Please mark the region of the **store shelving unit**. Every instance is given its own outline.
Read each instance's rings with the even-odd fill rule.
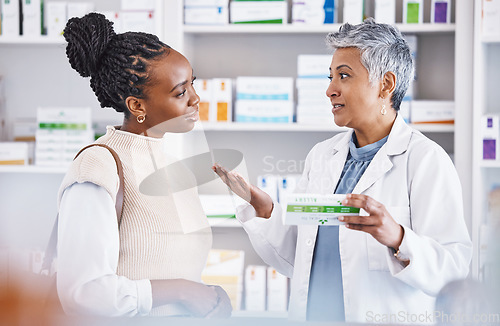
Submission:
[[[500,186],[500,160],[488,161],[482,159],[481,118],[486,114],[500,114],[499,96],[496,87],[500,81],[500,60],[500,35],[492,36],[483,36],[482,29],[482,0],[475,0],[474,5],[474,74],[473,78],[474,82],[473,94],[474,98],[473,119],[474,128],[473,149],[473,165],[472,176],[473,182],[472,201],[475,205],[473,220],[474,257],[473,262],[473,276],[483,281],[485,263],[487,263],[487,240],[485,236],[488,232],[488,193],[495,186]]]
[[[296,77],[296,55],[301,53],[308,54],[328,54],[323,41],[325,34],[338,29],[339,24],[319,26],[275,25],[184,26],[182,1],[156,1],[162,4],[156,16],[163,20],[162,38],[165,42],[186,55],[193,65],[196,75],[200,78],[225,77],[232,78],[245,75],[282,76]],[[35,105],[48,106],[76,105],[92,107],[97,120],[121,119],[112,112],[100,108],[88,85],[88,81],[81,78],[70,68],[64,53],[63,38],[4,38],[0,36],[0,73],[8,79],[12,87],[7,95],[12,99],[7,107],[10,123],[16,118],[35,118]],[[470,158],[470,150],[465,142],[456,142],[457,135],[470,135],[466,113],[471,110],[467,103],[456,99],[457,89],[462,96],[468,88],[462,85],[470,76],[454,61],[458,54],[467,52],[471,45],[457,42],[461,22],[457,12],[469,1],[454,0],[454,6],[457,11],[456,22],[446,25],[425,23],[416,25],[396,24],[403,33],[418,35],[422,41],[418,59],[420,99],[455,100],[456,104],[456,122],[467,122],[454,125],[440,124],[416,124],[412,126],[433,138],[455,155],[455,164],[466,167]],[[275,160],[299,162],[304,159],[309,149],[317,142],[346,129],[326,125],[224,123],[205,123],[201,126],[210,147],[239,149],[245,154],[251,182],[263,171],[262,162],[270,152]],[[10,167],[0,166],[0,210],[0,216],[16,219],[26,218],[35,220],[30,227],[39,229],[41,234],[49,232],[55,213],[57,188],[67,168],[28,166]],[[214,244],[220,248],[243,248],[249,251],[249,263],[262,264],[256,256],[238,222],[233,219],[211,219],[210,223],[214,226]],[[39,189],[30,196],[37,199],[28,207],[23,207],[23,213],[7,207],[14,197],[14,193],[25,193],[26,187]],[[186,154],[200,152],[198,145],[188,134],[184,142]],[[115,0],[111,2],[96,2],[96,10],[111,10],[100,6],[119,8],[119,1]],[[460,176],[464,181],[470,178],[470,169],[464,168]],[[47,77],[42,78],[32,73],[35,66]],[[470,199],[470,190],[464,188],[464,198]],[[41,236],[33,241],[45,244],[45,237]],[[483,41],[495,44],[498,40],[493,38]],[[253,314],[242,312],[239,316],[246,317]],[[462,9],[462,15],[469,15]],[[259,314],[266,317],[270,314]]]

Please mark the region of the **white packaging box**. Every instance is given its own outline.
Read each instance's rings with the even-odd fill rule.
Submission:
[[[266,311],[266,290],[267,266],[252,265],[248,265],[246,269],[245,274],[245,307],[247,311]]]
[[[345,223],[338,221],[338,216],[347,216],[360,215],[360,209],[346,206],[341,203],[345,198],[346,194],[328,194],[330,195],[318,194],[294,193],[289,195],[288,196],[286,202],[286,212],[283,216],[283,223],[286,225],[340,225]]]
[[[253,123],[293,123],[293,101],[265,100],[237,100],[235,107],[235,121],[244,123],[248,122]]]
[[[121,10],[128,11],[154,11],[156,8],[156,1],[154,0],[121,0]]]
[[[184,23],[187,25],[224,25],[229,23],[229,10],[227,6],[217,6],[195,7],[184,7]]]
[[[362,23],[363,21],[363,16],[364,6],[363,8],[364,3],[363,0],[344,0],[343,15],[343,23],[358,24]]]
[[[1,32],[2,36],[20,36],[20,14],[19,1],[15,0],[2,0],[1,5],[2,3],[1,10]]]
[[[301,175],[299,174],[289,174],[287,175],[278,177],[278,201],[282,206],[285,211],[286,209],[286,200],[288,195],[294,192],[300,179]]]
[[[211,249],[209,253],[206,265],[202,273],[201,279],[206,284],[219,285],[224,289],[230,298],[233,310],[240,310],[241,306],[243,290],[244,268],[244,261],[245,255],[244,251],[238,250],[231,250]]]
[[[62,35],[64,29],[67,22],[67,2],[54,1],[50,1],[45,3],[45,8],[47,20],[46,24],[47,28],[47,35],[53,37]]]
[[[88,2],[68,2],[67,9],[67,15],[68,19],[72,18],[73,17],[82,17],[87,14],[94,11],[95,7],[94,3]]]
[[[482,21],[482,36],[489,36],[500,37],[500,0],[483,0],[482,3],[483,10]]]
[[[194,87],[198,96],[200,97],[200,101],[198,105],[199,109],[199,113],[200,121],[209,121],[210,119],[211,112],[214,111],[212,100],[213,96],[212,79],[196,79],[194,82]]]
[[[22,0],[23,12],[23,35],[30,36],[39,36],[42,34],[41,17],[41,0]]]
[[[423,9],[424,5],[423,0],[403,0],[403,23],[423,23]]]
[[[265,175],[261,175],[257,177],[257,187],[259,188],[268,194],[274,202],[278,202],[278,182],[279,176],[277,175],[267,174]]]
[[[455,103],[452,101],[417,101],[413,100],[411,104],[410,121],[413,123],[453,123],[455,114]]]
[[[432,0],[431,9],[431,23],[450,23],[451,11],[451,0]]]
[[[36,132],[36,139],[35,162],[38,165],[66,165],[70,162],[81,147],[93,142],[93,134],[91,120],[91,112],[90,108],[55,108],[48,107],[37,109],[37,120],[38,128]]]
[[[0,165],[27,165],[29,162],[29,144],[26,142],[0,142]]]
[[[210,111],[210,121],[225,122],[232,122],[232,95],[233,89],[232,84],[232,80],[228,78],[212,78],[213,95],[212,100],[213,106],[213,110]]]
[[[377,23],[395,24],[396,18],[396,0],[375,0],[375,12],[374,17]]]
[[[141,32],[153,34],[156,34],[155,21],[155,16],[154,11],[121,11],[119,15],[120,15],[120,27],[124,33],[130,31],[134,32]]]
[[[233,194],[227,195],[199,194],[202,207],[207,217],[212,218],[234,218],[236,213],[236,207],[247,202],[238,196]]]
[[[230,23],[268,23],[287,24],[287,18],[288,10],[286,1],[230,1]]]
[[[326,90],[329,84],[329,80],[323,76],[323,78],[297,78],[296,84],[297,86],[297,123],[308,124],[325,124],[334,125],[334,118],[332,112],[331,113],[332,107],[330,100],[326,95]]]
[[[332,55],[297,55],[297,76],[305,78],[318,78],[328,80],[327,78],[329,74],[329,69],[332,59]]]
[[[267,310],[270,311],[286,312],[288,309],[288,278],[280,273],[273,267],[267,267]]]
[[[238,77],[236,81],[236,93],[235,120],[238,122],[266,122],[289,123],[293,122],[293,78],[285,77]]]
[[[118,34],[123,32],[121,26],[120,14],[119,12],[111,11],[101,11],[101,15],[102,13],[109,21],[113,22],[113,27],[114,31]]]
[[[317,25],[326,24],[334,24],[337,20],[337,1],[313,0],[294,0],[292,6],[292,23],[295,24]]]
[[[483,146],[482,151],[482,160],[500,160],[500,115],[487,115],[482,117],[481,122],[481,130],[480,128],[482,142]]]

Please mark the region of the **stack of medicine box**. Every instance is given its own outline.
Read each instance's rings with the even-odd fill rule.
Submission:
[[[262,1],[258,0],[251,1],[245,0],[233,0],[230,4],[230,22],[234,24],[254,23],[271,24],[287,24],[288,8],[287,1],[283,0]]]
[[[289,123],[293,122],[293,78],[289,77],[238,77],[236,81],[236,94],[235,121],[240,122],[260,122],[283,123]]]
[[[157,30],[157,24],[160,23],[155,20],[156,0],[121,0],[121,9],[118,20],[119,30],[123,32],[133,31],[138,32],[143,32],[152,34],[156,34]],[[107,12],[107,17],[112,15]]]
[[[244,258],[245,254],[244,251],[238,250],[211,249],[209,253],[206,265],[202,273],[201,279],[206,284],[219,285],[225,290],[230,299],[233,310],[240,310],[241,306],[243,291]]]
[[[229,0],[184,0],[184,23],[187,25],[221,25],[228,24],[229,20]]]
[[[59,166],[65,166],[70,164],[79,150],[94,141],[94,134],[91,125],[91,112],[90,108],[37,108],[37,123],[38,127],[36,133],[35,163],[38,165]]]
[[[358,24],[363,23],[364,9],[364,0],[343,0],[343,23]]]
[[[281,274],[271,267],[255,265],[248,265],[245,271],[245,310],[250,311],[266,311],[286,312],[288,305],[288,278]]]
[[[194,83],[194,87],[200,99],[199,105],[199,115],[201,121],[220,122],[232,122],[232,95],[233,89],[232,84],[232,80],[228,78],[214,78],[212,79],[196,79]]]
[[[292,9],[292,23],[295,24],[317,25],[326,24],[332,24],[337,22],[337,5],[339,0],[293,0]]]
[[[332,111],[332,105],[329,98],[326,95],[326,91],[329,85],[328,77],[330,64],[332,59],[331,55],[299,55],[298,58],[297,72],[298,76],[296,83],[297,89],[297,123],[306,124],[329,124],[333,126],[334,123]]]

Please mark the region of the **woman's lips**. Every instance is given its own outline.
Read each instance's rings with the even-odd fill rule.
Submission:
[[[332,108],[332,113],[334,114],[338,111],[344,107],[344,105],[342,104],[334,104]]]

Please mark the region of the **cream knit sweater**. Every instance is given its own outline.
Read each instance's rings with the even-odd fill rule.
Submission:
[[[134,280],[143,279],[173,279],[180,278],[200,282],[201,276],[212,242],[212,233],[198,197],[195,178],[189,169],[181,164],[176,159],[165,154],[162,148],[162,139],[147,137],[118,130],[108,126],[106,134],[95,142],[108,145],[117,152],[122,162],[124,175],[124,203],[120,231],[120,250],[117,274]],[[91,182],[106,189],[115,202],[118,189],[119,180],[114,159],[107,149],[95,146],[88,149],[81,153],[71,166],[62,183],[59,193],[59,201],[65,188],[75,183]],[[151,315],[173,315],[187,313],[180,305],[168,305],[152,309]],[[175,169],[166,167],[176,162]],[[155,175],[145,181],[151,174]],[[116,220],[116,216],[108,217]]]

